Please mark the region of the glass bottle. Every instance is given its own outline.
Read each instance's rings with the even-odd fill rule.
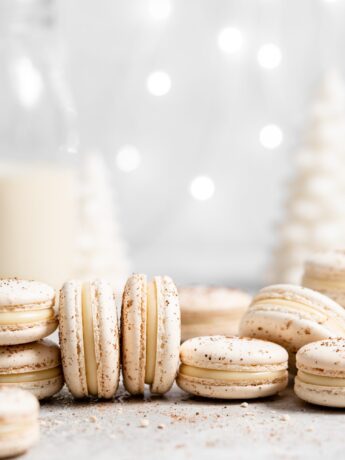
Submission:
[[[56,3],[51,0],[1,0],[0,5],[0,217],[0,277],[18,277],[45,281],[57,287],[73,273],[76,224],[76,177],[74,169],[77,161],[77,138],[74,127],[75,115],[65,83],[58,53],[56,27]]]

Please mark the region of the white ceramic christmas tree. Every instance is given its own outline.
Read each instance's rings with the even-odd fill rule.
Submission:
[[[302,148],[297,153],[295,157],[295,177],[291,182],[287,201],[285,222],[279,226],[279,245],[274,254],[274,261],[271,276],[274,282],[300,283],[303,272],[303,265],[306,258],[311,254],[315,252],[338,247],[345,247],[345,85],[336,70],[331,70],[325,76],[321,84],[310,114],[310,118]]]
[[[79,209],[80,217],[80,226],[77,247],[77,264],[76,275],[79,279],[106,278],[117,290],[121,289],[129,273],[129,262],[126,256],[126,246],[121,236],[116,216],[112,190],[105,161],[101,153],[95,153],[84,154],[81,172],[80,205]]]

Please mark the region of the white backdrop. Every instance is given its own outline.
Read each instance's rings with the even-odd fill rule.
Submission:
[[[281,217],[285,183],[291,172],[291,156],[301,137],[304,119],[316,84],[330,65],[344,71],[343,52],[345,42],[344,25],[345,1],[287,0],[236,1],[224,0],[171,0],[171,10],[164,19],[153,18],[149,0],[60,0],[60,24],[66,52],[67,72],[76,102],[83,150],[99,149],[106,155],[113,174],[123,235],[128,242],[133,270],[171,274],[180,282],[208,282],[254,286],[263,282],[271,250],[275,242],[274,225]],[[136,146],[142,160],[138,168],[127,174],[115,166],[116,153],[126,144]],[[198,175],[208,175],[215,183],[215,193],[209,200],[198,201],[188,192],[191,181]],[[235,27],[242,33],[243,43],[237,53],[229,54],[220,49],[218,39],[220,31],[227,27]],[[156,70],[164,70],[171,77],[171,90],[158,98],[147,91],[147,77]],[[258,65],[257,52],[264,43],[274,43],[281,49],[281,63],[272,70]],[[260,129],[271,123],[280,126],[284,139],[278,147],[270,150],[260,144]]]

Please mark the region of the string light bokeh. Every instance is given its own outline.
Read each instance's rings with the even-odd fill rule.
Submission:
[[[292,2],[287,5],[281,0],[275,2],[260,0],[250,10],[241,2],[222,0],[216,3],[203,1],[175,2],[168,0],[130,0],[126,2],[104,0],[101,9],[90,0],[62,1],[62,25],[64,30],[72,87],[79,109],[81,134],[86,145],[96,146],[110,158],[124,235],[128,242],[135,268],[151,273],[166,272],[185,282],[203,281],[248,284],[258,283],[258,275],[263,276],[274,241],[274,225],[280,218],[286,183],[293,168],[291,155],[301,138],[302,127],[315,86],[327,67],[339,61],[340,71],[342,66],[339,52],[345,39],[340,19],[345,10],[343,1],[328,0]],[[145,217],[137,227],[138,199],[140,212]],[[204,266],[204,258],[209,261],[208,272]],[[305,21],[312,16],[317,21]],[[82,8],[83,18],[77,14]]]

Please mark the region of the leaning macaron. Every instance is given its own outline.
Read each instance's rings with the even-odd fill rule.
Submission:
[[[339,338],[337,339],[329,339],[307,344],[298,351],[296,358],[296,364],[298,369],[298,373],[295,379],[295,383],[294,390],[297,396],[308,402],[324,406],[345,408],[345,338]]]
[[[60,292],[59,321],[60,325],[59,332],[63,370],[67,386],[73,395],[77,398],[92,396],[100,398],[112,398],[117,391],[119,380],[119,336],[117,318],[117,313],[114,295],[111,285],[107,281],[99,280],[91,282],[84,282],[73,280],[64,284]]]
[[[22,454],[37,443],[39,438],[39,404],[36,398],[30,393],[18,388],[0,388],[0,458],[7,458],[16,456]]]
[[[124,289],[121,320],[122,344],[121,348],[123,377],[125,388],[132,394],[144,394],[145,384],[149,384],[152,393],[163,394],[170,389],[174,381],[178,367],[180,339],[180,312],[177,289],[172,280],[166,276],[157,276],[148,283],[146,275],[136,274],[129,278]]]
[[[345,336],[345,312],[343,308],[326,296],[310,289],[299,286],[282,284],[270,286],[263,289],[254,297],[253,301],[242,320],[240,328],[241,335],[272,341],[284,346],[292,356],[305,344],[319,340],[335,337]]]
[[[43,283],[33,281],[14,279],[0,279],[0,345],[8,345],[21,344],[35,341],[48,336],[57,328],[58,323],[54,307],[55,301],[55,292],[53,288]]]
[[[345,250],[334,250],[315,254],[308,259],[305,264],[304,273],[302,282],[303,286],[313,289],[328,296],[338,303],[343,307],[345,307]]]
[[[181,322],[182,340],[184,341],[190,338],[209,335],[237,335],[239,327],[240,321],[251,301],[251,296],[245,292],[238,289],[233,289],[225,287],[208,286],[193,286],[189,287],[184,287],[179,289],[179,296],[181,311]]]
[[[272,395],[282,390],[287,386],[288,380],[287,363],[288,355],[285,349],[278,345],[270,342],[255,339],[223,336],[208,336],[190,339],[182,344],[180,352],[181,363],[177,378],[177,383],[181,389],[194,395],[212,398],[232,399],[255,398]]]
[[[18,387],[31,392],[39,399],[48,398],[59,392],[64,383],[61,365],[60,350],[57,344],[47,339],[44,339],[36,342],[20,345],[4,346],[0,348],[0,387],[8,386],[13,387]]]

